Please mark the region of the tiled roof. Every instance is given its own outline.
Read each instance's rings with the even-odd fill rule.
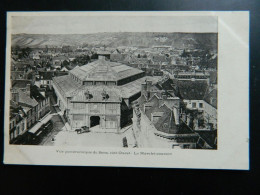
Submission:
[[[18,89],[22,88],[26,88],[27,84],[31,84],[31,80],[19,79],[21,80],[13,80],[12,87],[13,88],[20,88]]]
[[[54,57],[52,60],[52,61],[59,60],[63,61],[64,60],[68,60],[68,57],[64,56],[56,56],[58,57]]]
[[[217,71],[212,71],[208,72],[210,73],[210,83],[213,84],[217,84]]]
[[[25,79],[27,77],[27,73],[24,71],[11,71],[11,79]]]
[[[31,107],[35,107],[38,103],[35,99],[32,98],[27,94],[18,89],[19,97],[19,103],[21,103],[27,105]]]
[[[178,90],[178,94],[181,98],[189,100],[203,100],[203,96],[204,97],[206,92],[208,88],[208,86],[207,81],[198,81],[184,80],[180,80],[177,82]]]
[[[214,89],[213,90],[206,94],[204,98],[205,101],[209,104],[216,108],[217,108],[217,91],[218,90]]]
[[[176,124],[175,122],[173,110],[172,112],[168,107],[168,110],[166,106],[165,105],[165,110],[163,116],[161,117],[160,118],[156,124],[154,125],[158,131],[163,131],[161,132],[172,134],[177,133],[179,129]]]
[[[142,70],[136,69],[126,65],[119,63],[107,61],[103,59],[100,59],[86,65],[80,67],[76,67],[70,71],[70,72],[76,76],[81,80],[88,81],[96,80],[97,81],[115,81],[135,75],[143,72]]]
[[[213,148],[216,148],[216,144],[215,142],[217,135],[217,130],[213,130],[215,131],[196,131],[205,142]]]
[[[69,75],[64,75],[66,76],[53,77],[53,81],[56,85],[57,83],[58,88],[67,96],[65,97],[69,97],[71,96],[71,92],[75,91],[76,89],[80,87],[80,84],[73,80]]]

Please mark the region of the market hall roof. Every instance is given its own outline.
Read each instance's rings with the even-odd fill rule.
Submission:
[[[54,84],[55,82],[60,90],[64,93],[66,97],[73,97],[78,91],[79,90],[83,90],[86,88],[92,89],[92,88],[96,89],[100,88],[100,87],[96,85],[90,86],[81,85],[74,80],[68,75],[63,76],[55,77],[53,79]],[[158,78],[146,76],[147,77],[144,77],[128,83],[124,85],[118,86],[113,86],[115,87],[109,86],[109,88],[117,89],[117,90],[122,98],[129,98],[135,95],[141,91],[141,85],[147,78],[147,80],[151,80],[153,83],[157,82]],[[107,87],[105,86],[104,86],[105,88]]]
[[[86,65],[80,67],[78,66],[71,70],[70,73],[74,75],[83,81],[116,81],[133,76],[138,74],[143,73],[143,71],[123,64],[109,61],[107,61],[104,59],[100,59]]]
[[[69,75],[64,75],[66,76],[53,77],[53,82],[57,84],[55,85],[59,88],[59,92],[60,91],[67,97],[71,97],[71,93],[81,86],[81,85],[72,79]]]

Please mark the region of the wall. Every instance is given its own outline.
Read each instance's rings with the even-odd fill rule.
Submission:
[[[198,109],[199,111],[203,111],[205,106],[205,101],[203,100],[184,100],[184,103],[187,103],[186,108],[191,110],[194,109]],[[194,108],[192,107],[192,103],[196,103],[196,107]],[[199,103],[202,103],[203,105],[203,107],[201,108],[199,107]]]
[[[9,122],[14,122],[14,126],[12,126],[12,131],[10,131],[10,142],[14,141],[19,135],[21,135],[27,131],[27,122],[26,118],[24,118],[20,121],[17,124],[16,121],[16,117],[15,117]]]
[[[67,102],[67,97],[66,99],[65,94],[62,94],[62,93],[57,86],[55,82],[53,82],[53,88],[56,94],[57,98],[57,103],[59,106],[62,112],[64,112],[67,107],[68,107]]]
[[[204,101],[204,110],[205,114],[204,112],[204,117],[206,121],[213,124],[213,128],[216,129],[217,129],[217,109],[215,108],[211,105]]]
[[[118,130],[120,129],[120,125],[121,105],[118,103],[93,103],[75,102],[71,102],[69,105],[69,110],[68,117],[72,128],[78,128],[82,126],[86,126],[90,127],[90,117],[93,116],[100,116],[100,127],[104,129],[108,129],[107,128],[111,129],[113,128]]]

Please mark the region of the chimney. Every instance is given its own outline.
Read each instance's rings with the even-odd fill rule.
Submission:
[[[175,124],[178,125],[180,124],[179,119],[180,118],[179,114],[179,110],[177,108],[173,107],[174,118],[175,120]]]
[[[162,97],[163,100],[167,100],[167,95],[163,94]]]
[[[152,81],[146,81],[147,85],[147,91],[150,91],[152,86]]]
[[[26,95],[27,93],[30,97],[30,86],[32,85],[28,84],[26,86]]]
[[[141,94],[146,94],[147,86],[147,84],[146,83],[142,83],[141,86]]]
[[[14,102],[19,102],[19,95],[18,91],[14,90],[11,90],[11,97]]]

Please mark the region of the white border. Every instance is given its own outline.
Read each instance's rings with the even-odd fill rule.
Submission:
[[[7,12],[7,36],[6,59],[6,80],[5,105],[4,161],[5,164],[57,165],[97,166],[140,167],[159,167],[182,168],[219,169],[230,169],[249,170],[249,12],[245,11],[233,12],[212,12],[204,11],[202,12]],[[10,68],[11,34],[11,16],[32,16],[46,15],[73,16],[131,16],[218,16],[218,109],[218,150],[183,150],[161,149],[135,149],[70,147],[40,146],[23,146],[9,145],[9,116],[9,102],[10,74]],[[57,150],[68,151],[117,151],[130,152],[130,155],[89,155],[82,153],[74,153],[66,154],[57,152]],[[146,156],[133,154],[139,151],[150,152],[171,152],[173,155],[152,155]]]

